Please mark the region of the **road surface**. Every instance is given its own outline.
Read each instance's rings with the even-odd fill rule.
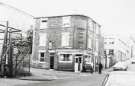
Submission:
[[[135,72],[135,64],[130,64],[128,67],[128,71],[132,71]]]
[[[106,86],[135,86],[135,64],[131,64],[128,66],[128,70],[126,71],[115,71],[110,73],[108,78],[105,79],[108,80],[104,83],[105,85]]]
[[[62,79],[53,80],[47,81],[49,80],[43,81],[31,81],[25,80],[9,79],[0,79],[0,86],[101,86],[103,80],[106,74],[104,73],[100,75],[101,74],[96,73],[90,74],[91,73],[85,74],[81,74],[85,76],[80,76],[76,77],[76,74],[67,73],[63,72],[61,74],[63,75],[60,75],[66,78],[63,78],[59,77]],[[130,64],[127,71],[131,71],[135,72],[135,64]],[[54,75],[60,76],[59,71],[58,73],[54,72],[57,73]],[[66,77],[68,76],[68,75],[69,74],[69,77],[74,76],[71,78]],[[50,74],[48,73],[50,72],[46,73],[46,74]],[[55,74],[50,73],[53,75]]]
[[[50,81],[42,81],[38,83],[29,84],[25,85],[16,85],[19,86],[101,86],[103,80],[105,76],[105,74],[102,74],[100,75],[96,73],[97,74],[93,74],[89,76],[83,76],[75,78],[67,79],[54,80]]]
[[[44,81],[36,83],[24,85],[19,85],[22,86],[101,86],[103,80],[105,76],[105,74],[100,74],[102,75],[97,74],[93,74],[89,76],[84,76],[76,78],[68,79],[55,80],[51,81]],[[127,71],[134,71],[135,73],[135,64],[130,64]]]

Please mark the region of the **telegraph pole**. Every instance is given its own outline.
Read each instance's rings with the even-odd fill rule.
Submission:
[[[6,23],[4,34],[4,38],[3,41],[4,39],[3,44],[1,55],[1,72],[2,76],[6,76],[6,66],[7,62],[6,64],[7,60],[7,55],[6,57],[7,51],[7,44],[8,30],[8,25],[9,25],[8,21],[5,21]]]
[[[13,61],[12,56],[13,52],[12,51],[12,37],[11,36],[12,32],[10,28],[9,33],[9,48],[8,61],[8,65],[9,73],[9,77],[13,77],[13,62],[12,59]]]
[[[0,29],[2,31],[0,32],[4,34],[3,44],[1,52],[1,56],[0,59],[1,57],[0,62],[1,60],[0,68],[1,74],[4,78],[5,76],[8,77],[13,77],[13,56],[12,58],[13,53],[12,38],[11,36],[12,32],[20,32],[21,31],[11,27],[9,27],[9,23],[8,21],[4,21],[6,22],[6,25],[0,24],[0,26],[5,27],[5,29],[4,30]],[[9,28],[11,29],[9,31],[8,27]],[[13,31],[12,30],[13,28]]]

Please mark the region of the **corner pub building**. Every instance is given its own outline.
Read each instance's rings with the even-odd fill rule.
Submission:
[[[59,70],[68,70],[78,72],[78,71],[82,71],[83,64],[85,63],[93,65],[99,60],[100,48],[100,42],[101,36],[100,29],[100,25],[97,23],[92,19],[86,16],[82,15],[64,15],[62,16],[41,17],[36,17],[35,20],[35,25],[33,37],[33,42],[32,61],[32,66],[38,68],[52,69]]]

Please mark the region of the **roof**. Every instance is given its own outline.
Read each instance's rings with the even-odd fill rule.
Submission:
[[[99,24],[97,25],[102,26],[100,24],[95,21],[95,20],[88,16],[81,14],[71,14],[67,15],[63,15],[57,16],[52,16],[40,17],[34,17],[34,19],[47,18],[54,18],[52,17],[56,18],[54,17],[59,17],[72,16],[80,16],[85,17],[92,20],[93,22]]]

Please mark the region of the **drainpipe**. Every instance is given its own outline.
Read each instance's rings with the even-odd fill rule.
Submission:
[[[96,22],[92,21],[93,27],[93,42],[91,43],[93,43],[92,47],[92,51],[93,61],[93,69],[95,73],[95,65],[96,67],[95,62],[95,48],[94,50],[95,44],[95,23]]]

